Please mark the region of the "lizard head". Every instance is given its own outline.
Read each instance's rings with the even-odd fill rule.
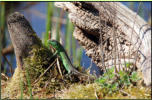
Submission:
[[[58,41],[54,40],[48,40],[48,44],[50,44],[52,46],[54,47],[52,48],[59,49],[61,45]]]

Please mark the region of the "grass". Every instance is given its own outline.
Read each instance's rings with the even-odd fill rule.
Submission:
[[[60,41],[61,37],[61,27],[62,23],[61,23],[63,15],[63,10],[62,10],[58,8],[56,9],[58,14],[58,19],[56,25],[56,40],[59,41]]]
[[[71,36],[72,28],[72,24],[67,17],[66,21],[66,25],[65,36],[65,48],[69,56],[70,54],[71,56],[71,50],[70,52],[71,48]],[[68,14],[66,12],[66,18]]]
[[[28,94],[30,95],[30,99],[33,99],[32,93],[31,80],[29,76],[29,74],[27,70],[26,72],[26,76],[28,84]]]
[[[74,38],[72,34],[74,30],[74,27],[71,21],[70,21],[67,17],[66,22],[65,39],[65,48],[68,54],[68,56],[69,54],[71,58],[72,57],[74,65],[79,66],[81,66],[81,62],[82,54],[83,50],[82,47],[79,46],[78,48],[77,43],[75,38]],[[67,14],[66,12],[66,18],[67,16]]]
[[[77,47],[76,47],[76,41],[75,38],[72,36],[72,57],[73,57],[73,63],[74,65],[77,65],[77,62],[76,62],[78,59],[76,58],[76,53],[78,53],[76,51],[77,50]],[[81,61],[79,60],[79,61]]]
[[[82,57],[83,49],[84,48],[81,47],[77,48],[76,58],[75,62],[77,62],[75,63],[79,65],[77,66],[81,66]]]
[[[1,29],[3,25],[2,24],[3,21],[0,21],[0,51],[1,53],[2,47],[2,31],[1,30],[3,29]],[[0,7],[0,13],[1,11],[0,16],[0,20],[4,20],[3,19],[4,15],[3,17],[4,13],[3,15],[4,11],[4,7],[2,3]],[[1,56],[2,58],[2,54],[0,53],[0,58]],[[0,66],[1,64],[1,58],[0,59]],[[1,69],[0,68],[0,70],[1,70]]]
[[[43,41],[44,45],[48,46],[47,45],[47,41],[49,38],[49,31],[51,31],[52,27],[52,19],[54,7],[54,3],[53,2],[49,2],[47,5],[47,14],[46,27],[46,32],[43,36]]]
[[[6,41],[5,34],[5,2],[0,2],[1,7],[0,5],[0,12],[1,10],[0,15],[0,43],[1,41],[0,46],[0,52],[1,50],[1,49],[5,47],[6,43],[5,39]],[[4,67],[6,65],[6,62],[4,62],[4,66],[3,65],[4,68],[4,73],[6,73],[6,67]],[[2,54],[0,54],[0,58],[1,56],[0,61],[0,66],[1,64],[2,59],[1,61],[2,58]],[[3,41],[3,42],[2,43],[2,41]]]
[[[20,86],[21,94],[20,99],[23,99],[23,89],[24,91],[23,86],[23,82],[20,78]]]
[[[5,2],[1,2],[1,7],[0,11],[1,9],[0,18],[0,26],[1,36],[3,37],[0,37],[4,40],[2,45],[3,47],[7,44],[4,42],[5,40],[4,41],[5,37]]]

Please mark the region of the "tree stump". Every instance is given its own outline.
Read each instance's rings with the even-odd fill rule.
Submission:
[[[28,21],[27,21],[23,15],[17,12],[16,12],[14,13],[8,17],[7,23],[8,25],[8,30],[10,34],[10,36],[13,46],[15,50],[14,49],[15,53],[17,62],[17,67],[23,68],[24,63],[23,60],[25,58],[31,55],[28,53],[31,51],[33,46],[36,45],[40,47],[42,44],[41,45],[41,40],[37,37],[36,33],[32,28]]]

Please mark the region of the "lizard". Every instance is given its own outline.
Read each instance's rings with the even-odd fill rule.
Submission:
[[[69,57],[68,58],[68,54],[66,52],[64,48],[58,41],[54,40],[48,40],[48,44],[54,48],[56,49],[56,51],[52,57],[56,56],[54,55],[59,55],[60,58],[65,68],[69,75],[70,74],[75,74],[79,76],[85,76],[92,80],[94,80],[94,78],[92,76],[82,73],[75,69]]]

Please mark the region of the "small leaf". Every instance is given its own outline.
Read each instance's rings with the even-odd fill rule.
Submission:
[[[133,82],[137,82],[140,78],[138,76],[137,72],[133,71],[135,72],[132,72],[130,80],[131,79]]]
[[[128,62],[127,64],[126,62],[126,66],[128,69],[131,65],[132,64]]]
[[[124,85],[130,85],[131,84],[129,78],[129,76],[127,74],[123,77],[124,81]]]
[[[109,78],[112,79],[114,78],[115,74],[113,72],[110,76],[109,74]]]
[[[96,80],[96,82],[100,84],[102,84],[106,83],[106,78],[104,77],[102,77]]]
[[[111,86],[112,91],[116,91],[118,88],[118,83],[116,83],[112,84],[112,88]]]
[[[104,78],[102,78],[98,81],[101,83],[105,83],[106,81],[106,79]]]
[[[119,73],[120,78],[124,76],[126,74],[122,71],[117,72]]]

